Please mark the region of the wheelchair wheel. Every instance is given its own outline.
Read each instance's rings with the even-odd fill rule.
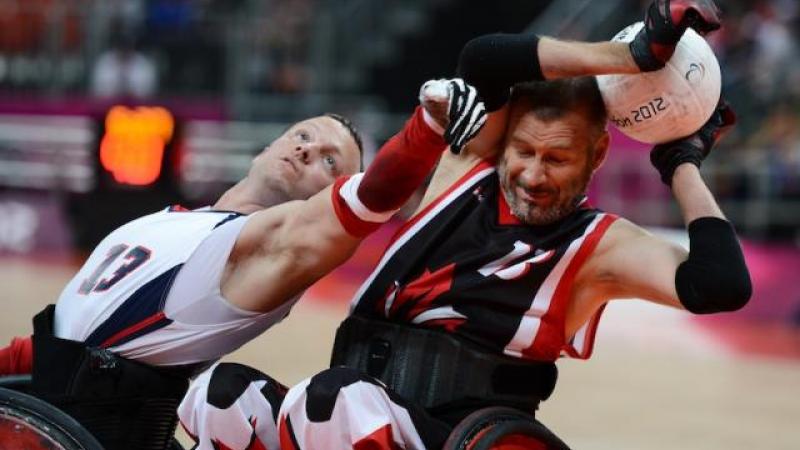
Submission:
[[[29,393],[30,391],[32,381],[31,380],[31,375],[9,375],[7,376],[0,376],[0,388],[4,388],[16,391],[25,393]]]
[[[93,436],[71,417],[55,407],[43,401],[29,395],[9,389],[0,388],[0,450],[103,450],[100,445]]]
[[[569,450],[568,446],[532,416],[521,411],[505,407],[491,407],[476,411],[461,421],[451,433],[442,450]]]
[[[31,390],[31,375],[13,375],[11,376],[0,376],[0,450],[42,449],[67,449],[76,448],[91,449],[96,448],[89,446],[71,447],[58,444],[54,446],[43,444],[39,446],[25,446],[21,444],[24,435],[29,435],[33,436],[27,426],[23,427],[17,423],[19,419],[11,419],[6,411],[7,405],[5,393],[12,391],[24,394],[29,394]],[[38,402],[46,411],[56,411],[80,427],[80,436],[87,436],[94,442],[98,449],[102,448],[91,434],[70,416],[53,406],[34,397],[28,395],[27,398]],[[174,437],[167,450],[184,450],[183,446]],[[46,441],[51,438],[44,436]],[[20,406],[19,402],[13,405]],[[17,430],[12,432],[8,430]]]

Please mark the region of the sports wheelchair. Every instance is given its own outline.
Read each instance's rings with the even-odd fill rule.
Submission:
[[[33,396],[28,393],[31,381],[30,376],[0,376],[0,449],[24,449],[102,450],[101,446],[93,436],[74,419],[57,408]]]
[[[505,407],[488,407],[474,412],[465,418],[456,426],[443,446],[443,450],[568,450],[568,446],[534,417],[516,409]]]
[[[0,450],[10,449],[41,450],[104,450],[99,442],[76,420],[56,407],[30,394],[31,376],[6,376],[0,378]],[[491,407],[479,410],[466,417],[452,431],[442,450],[570,450],[567,445],[531,416],[515,409],[503,407]],[[184,450],[177,440],[173,440],[168,450]]]
[[[18,376],[0,376],[0,450],[103,450],[102,446],[89,431],[73,418],[56,407],[30,394],[31,378],[28,374]],[[184,450],[177,440],[172,440],[169,450]]]

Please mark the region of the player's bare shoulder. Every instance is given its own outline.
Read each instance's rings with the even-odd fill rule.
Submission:
[[[636,249],[653,239],[657,239],[654,235],[642,227],[624,218],[620,217],[613,222],[600,240],[592,256],[587,262],[587,268],[593,271],[593,276],[599,279],[608,279],[614,276],[615,266],[623,261],[633,257]]]
[[[686,258],[688,253],[686,249],[627,220],[620,218],[611,225],[599,243],[592,256],[587,262],[584,274],[605,300],[617,298],[640,298],[672,305],[677,304],[674,288],[674,279],[676,267]]]
[[[270,247],[276,242],[276,238],[289,217],[301,207],[303,201],[291,201],[255,212],[242,229],[231,254],[231,259],[238,259],[253,255],[262,256],[270,251]]]
[[[581,270],[578,278],[589,282],[586,284],[605,291],[614,290],[617,285],[624,283],[625,275],[630,267],[641,266],[642,250],[660,239],[645,229],[626,219],[619,217],[611,224],[598,243],[593,253]]]

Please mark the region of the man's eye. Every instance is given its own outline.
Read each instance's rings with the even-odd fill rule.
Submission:
[[[325,163],[329,165],[331,167],[336,167],[336,159],[331,156],[325,156],[324,159]]]
[[[311,140],[311,137],[309,133],[304,131],[298,131],[297,135],[302,141],[307,142]]]

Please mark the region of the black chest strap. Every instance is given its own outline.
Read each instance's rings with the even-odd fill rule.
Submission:
[[[54,304],[34,317],[32,390],[34,394],[58,407],[73,417],[91,432],[106,449],[168,449],[177,424],[177,408],[189,385],[189,371],[182,369],[164,369],[147,365],[123,358],[105,349],[86,346],[80,342],[57,338],[53,334]]]
[[[557,378],[557,370],[554,363],[526,361],[488,352],[478,346],[446,332],[354,316],[350,316],[338,328],[330,366],[345,366],[359,370],[382,381],[398,394],[429,409],[435,409],[457,404],[505,405],[533,412],[540,402],[548,398],[554,389]]]

